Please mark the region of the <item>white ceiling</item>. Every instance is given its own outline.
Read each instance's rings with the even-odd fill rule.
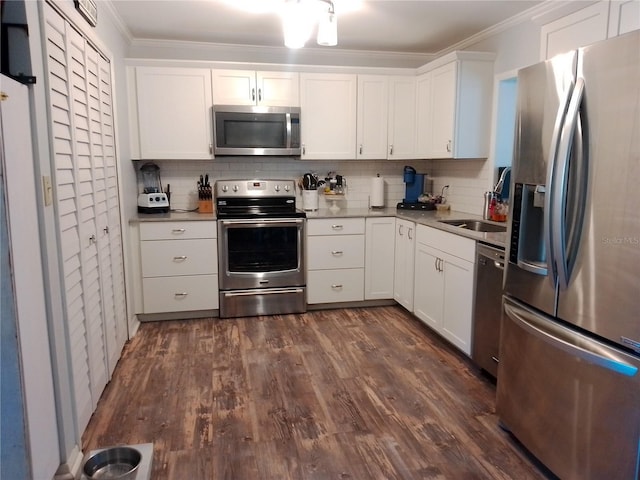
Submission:
[[[368,51],[434,54],[471,36],[539,4],[541,0],[450,0],[446,1],[416,0],[362,0],[361,9],[340,14],[341,3],[354,0],[334,0],[338,17],[338,47],[318,47],[312,39],[306,44],[317,48]],[[205,43],[278,47],[284,45],[280,17],[275,13],[251,14],[236,7],[243,2],[236,0],[112,0],[113,7],[134,39],[205,42]]]

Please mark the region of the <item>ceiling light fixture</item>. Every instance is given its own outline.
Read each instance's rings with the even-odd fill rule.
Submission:
[[[310,36],[315,22],[318,22],[317,44],[324,46],[333,46],[337,45],[337,19],[333,2],[330,0],[287,0],[282,13],[285,46],[289,48],[302,48]],[[327,10],[322,9],[320,15],[318,12],[318,1],[321,4],[328,4]]]

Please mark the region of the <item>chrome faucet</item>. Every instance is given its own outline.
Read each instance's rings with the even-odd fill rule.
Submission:
[[[496,185],[494,186],[493,191],[498,194],[502,194],[503,189],[506,176],[508,175],[511,170],[511,167],[506,167],[502,172],[502,173]]]

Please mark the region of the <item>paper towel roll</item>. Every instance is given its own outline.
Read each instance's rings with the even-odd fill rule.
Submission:
[[[370,203],[370,207],[375,208],[384,207],[384,177],[378,175],[378,176],[372,178],[371,184]]]

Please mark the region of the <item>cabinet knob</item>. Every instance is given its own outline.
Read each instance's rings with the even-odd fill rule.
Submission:
[[[398,232],[400,236],[403,236],[403,225],[399,225],[399,227]]]
[[[341,284],[332,284],[331,287],[333,289],[342,289],[343,287],[343,285]]]
[[[449,152],[453,151],[452,150],[452,141],[450,140],[448,140],[446,147],[446,151]]]
[[[409,240],[412,240],[413,239],[412,234],[412,230],[414,229],[410,228],[408,230],[408,236]]]
[[[339,251],[333,250],[335,251],[331,251],[331,254],[335,256],[339,256],[343,255],[343,251]]]
[[[258,101],[261,102],[262,100],[262,94],[261,89],[262,88],[258,89]]]
[[[362,154],[363,152],[363,146],[361,143],[359,146],[359,154]]]
[[[106,226],[103,228],[103,232],[108,235],[109,233],[109,228],[110,227]]]
[[[183,261],[187,259],[187,256],[185,255],[181,255],[183,256],[175,256],[173,257],[174,261]]]
[[[389,150],[389,155],[393,155],[393,145],[390,145]]]
[[[302,155],[305,155],[306,153],[306,148],[305,144],[302,144]]]
[[[90,244],[92,244],[96,243],[96,237],[95,235],[91,235],[90,234],[89,239]]]
[[[252,97],[252,101],[254,101],[255,103],[256,97],[255,92],[255,88],[252,88],[251,93]]]
[[[186,292],[177,292],[173,295],[176,297],[182,298],[187,296],[189,294]]]
[[[334,230],[341,230],[343,229],[343,225],[339,224],[333,224],[331,228]]]
[[[176,234],[180,234],[185,233],[186,230],[184,228],[181,228],[177,229],[172,229],[172,233]]]

